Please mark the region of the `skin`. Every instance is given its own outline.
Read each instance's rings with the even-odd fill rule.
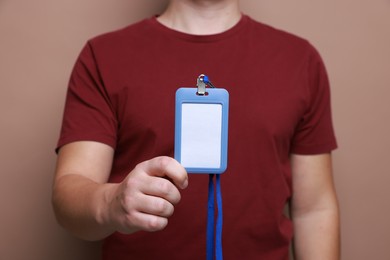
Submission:
[[[141,163],[135,167],[121,183],[115,184],[107,183],[111,168],[114,150],[107,145],[95,142],[84,141],[71,143],[62,147],[59,152],[53,191],[53,204],[59,223],[80,237],[87,240],[101,240],[116,231],[128,234],[141,230],[150,231],[157,231],[165,228],[168,223],[168,219],[173,213],[174,207],[180,200],[180,189],[186,188],[188,184],[188,177],[184,168],[174,159],[167,157],[158,157]]]
[[[116,231],[129,234],[142,230],[153,232],[164,229],[168,224],[169,217],[174,213],[175,206],[180,200],[180,191],[188,186],[188,177],[184,168],[174,159],[167,157],[159,157],[140,163],[129,173],[123,182],[116,184],[107,183],[111,171],[114,149],[104,144],[95,142],[83,141],[66,144],[59,151],[52,197],[53,207],[59,223],[79,237],[88,240],[101,240]],[[337,260],[340,254],[339,237],[339,210],[332,175],[331,154],[309,155],[301,155],[291,154],[293,189],[291,209],[294,226],[294,250],[296,259]],[[202,35],[220,33],[232,27],[239,21],[241,14],[237,0],[171,0],[166,11],[158,18],[159,22],[170,28],[187,33]]]
[[[330,154],[311,155],[293,155],[291,157],[292,168],[293,194],[291,207],[291,211],[294,227],[294,245],[295,259],[304,260],[309,259],[328,260],[333,260],[340,259],[339,214],[338,204],[332,176],[332,163]]]
[[[234,0],[171,0],[165,12],[157,18],[159,22],[172,29],[194,35],[207,35],[220,33],[234,26],[241,18],[241,14],[238,1]]]
[[[59,153],[53,191],[53,204],[59,223],[83,239],[92,240],[100,240],[117,231],[127,234],[133,233],[139,230],[156,231],[165,228],[168,223],[168,219],[173,213],[174,207],[180,200],[180,189],[185,189],[188,184],[187,172],[177,161],[168,157],[158,157],[138,164],[121,183],[115,184],[106,183],[110,174],[114,150],[107,145],[95,142],[75,142],[66,145],[61,148]]]

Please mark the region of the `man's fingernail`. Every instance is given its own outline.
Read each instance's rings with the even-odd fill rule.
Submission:
[[[186,179],[183,184],[182,186],[182,190],[183,189],[187,188],[188,184],[188,179]]]

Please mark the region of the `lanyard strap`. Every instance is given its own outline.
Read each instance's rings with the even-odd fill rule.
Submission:
[[[210,174],[209,177],[208,205],[207,233],[207,260],[213,260],[215,255],[215,260],[223,260],[222,247],[222,227],[223,221],[222,200],[220,180],[220,174]],[[215,199],[214,188],[216,191],[217,209],[218,212],[216,226],[215,223]],[[216,181],[215,186],[214,183],[214,176],[216,176]]]

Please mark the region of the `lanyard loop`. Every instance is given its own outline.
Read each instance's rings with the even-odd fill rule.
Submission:
[[[222,231],[223,221],[222,200],[220,180],[220,174],[210,174],[209,177],[208,209],[207,230],[207,260],[214,260],[214,255],[216,260],[223,260],[222,243]],[[216,225],[215,222],[215,196],[216,196],[217,208],[218,213],[217,218]],[[216,176],[216,182],[214,185],[214,176]],[[216,190],[216,195],[215,194],[214,190]]]

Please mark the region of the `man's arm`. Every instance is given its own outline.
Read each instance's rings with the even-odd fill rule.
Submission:
[[[310,260],[314,259],[319,260],[335,260],[340,259],[339,215],[339,211],[337,199],[332,176],[331,154],[311,155],[297,155],[293,154],[291,157],[292,167],[293,193],[291,210],[294,226],[294,249],[296,260]]]
[[[101,143],[84,141],[71,143],[62,147],[59,152],[55,178],[53,188],[52,200],[53,206],[58,222],[77,236],[87,240],[97,240],[102,239],[116,231],[129,234],[139,230],[154,231],[164,229],[168,222],[168,218],[173,214],[175,204],[180,201],[180,195],[179,188],[186,188],[188,181],[186,170],[176,161],[168,157],[158,157],[141,163],[135,167],[121,183],[115,184],[106,183],[110,175],[114,152],[113,148]]]

